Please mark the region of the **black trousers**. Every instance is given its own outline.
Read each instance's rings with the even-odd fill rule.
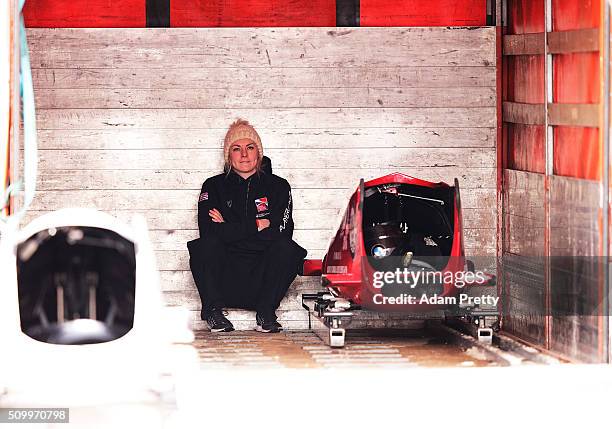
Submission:
[[[279,306],[289,287],[300,270],[307,252],[289,237],[267,242],[259,241],[225,243],[212,233],[205,237],[189,242],[190,266],[194,280],[200,296],[204,315],[214,308],[230,307],[254,310],[263,315],[271,315]]]

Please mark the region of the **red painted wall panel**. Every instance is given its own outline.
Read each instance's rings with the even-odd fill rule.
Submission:
[[[554,72],[555,76],[554,85],[554,101],[560,103],[598,103],[600,96],[599,57],[599,53],[577,53],[575,54],[566,54],[554,56]]]
[[[518,56],[507,58],[507,81],[506,100],[519,103],[544,103],[545,99],[544,76],[544,56],[532,56]],[[514,124],[506,124],[507,132],[508,168],[524,171],[543,173],[545,169],[545,126]]]
[[[545,84],[544,80],[545,66],[544,55],[522,55],[507,58],[508,87],[506,96],[508,101],[522,103],[545,103]]]
[[[335,0],[186,0],[171,0],[170,13],[172,27],[289,27],[336,26],[336,9]]]
[[[109,28],[146,27],[146,15],[145,0],[27,0],[24,9],[25,22],[27,27],[41,27],[45,28],[62,27],[104,27]]]
[[[508,0],[507,5],[508,17],[507,34],[522,34],[543,32],[545,28],[545,4],[544,0]]]
[[[595,180],[601,180],[601,161],[599,137],[599,130],[595,128],[571,127],[556,127],[554,131],[555,135],[554,158],[554,174],[565,176]]]
[[[545,127],[538,125],[507,124],[508,140],[508,168],[517,170],[541,173],[545,173],[545,158],[543,154],[545,154]]]
[[[417,1],[369,0],[360,0],[360,6],[361,10],[360,25],[365,27],[372,26],[486,26],[486,0],[441,0]]]
[[[559,175],[596,180],[601,179],[601,157],[602,153],[599,141],[599,133],[597,129],[580,127],[556,127],[554,131],[555,140],[554,153],[554,173]],[[598,103],[600,98],[599,53],[579,53],[558,55],[554,59],[554,102],[559,103]],[[562,31],[589,28],[597,28],[600,24],[600,0],[553,0],[553,31]]]
[[[506,82],[504,100],[519,103],[545,103],[545,64],[543,55],[510,56],[505,58]],[[507,167],[513,169],[541,173],[545,172],[545,130],[543,126],[511,124],[505,124],[507,131]],[[543,32],[545,28],[545,22],[544,18],[545,4],[544,0],[509,0],[508,5],[508,34],[522,34]]]
[[[552,0],[553,14],[553,31],[560,31],[585,28],[598,28],[600,24],[600,0]]]

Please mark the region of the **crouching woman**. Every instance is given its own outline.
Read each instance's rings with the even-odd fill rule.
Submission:
[[[291,188],[286,180],[271,173],[271,167],[264,165],[263,149],[260,137],[254,128],[246,121],[239,119],[230,126],[224,141],[225,172],[210,178],[203,183],[198,204],[198,223],[200,239],[189,242],[190,266],[202,303],[201,318],[205,320],[213,332],[228,332],[234,329],[233,324],[224,316],[224,308],[239,308],[256,311],[256,329],[261,332],[278,332],[282,329],[275,312],[301,267],[307,251],[292,240],[293,229]]]

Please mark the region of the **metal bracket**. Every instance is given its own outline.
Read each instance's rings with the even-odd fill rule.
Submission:
[[[462,321],[468,332],[480,342],[486,344],[492,344],[494,332],[499,331],[499,314],[497,309],[482,309],[477,306],[475,307],[470,307],[458,308],[454,313],[447,313],[447,317]]]
[[[493,340],[493,329],[491,328],[478,328],[477,333],[477,340],[480,342],[488,344],[492,344]]]
[[[321,321],[328,329],[327,336],[322,336],[318,334],[330,347],[343,347],[345,343],[346,326],[350,323],[353,313],[352,311],[360,308],[340,298],[336,298],[327,292],[320,292],[313,294],[302,294],[302,307],[308,311],[308,325],[310,330],[312,330],[311,318],[311,314]],[[314,301],[313,309],[305,302]]]

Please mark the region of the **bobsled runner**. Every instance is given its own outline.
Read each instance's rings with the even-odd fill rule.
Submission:
[[[365,182],[362,178],[359,186],[351,197],[339,227],[328,248],[323,260],[307,260],[304,264],[304,275],[319,275],[326,292],[302,294],[302,306],[325,324],[328,329],[327,341],[330,346],[341,347],[345,341],[345,331],[355,311],[363,309],[379,312],[401,312],[414,315],[458,309],[463,300],[461,292],[465,286],[490,285],[495,280],[493,275],[474,272],[473,265],[465,258],[459,185],[456,178],[453,187],[443,182],[434,183],[396,173]],[[489,339],[493,336],[490,328],[480,326],[478,332],[479,339]]]

